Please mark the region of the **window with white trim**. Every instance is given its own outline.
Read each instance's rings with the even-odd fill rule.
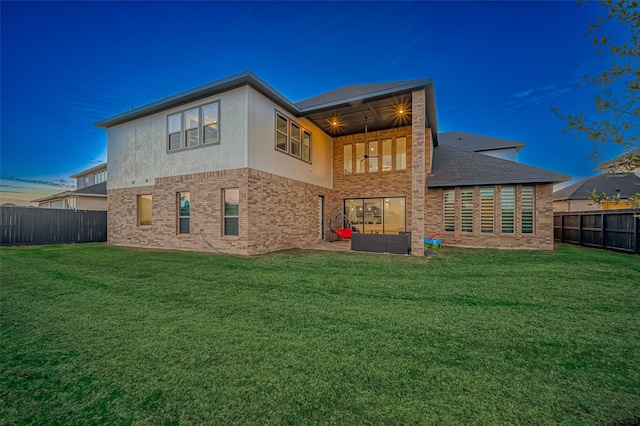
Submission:
[[[178,199],[178,234],[190,234],[190,192],[180,192],[177,197]]]
[[[504,234],[513,234],[515,231],[515,188],[512,186],[503,186],[501,189],[501,217],[502,215],[501,232]]]
[[[494,187],[481,187],[480,190],[480,197],[481,219],[481,233],[494,233]]]
[[[523,186],[521,189],[521,233],[526,233],[530,234],[534,232],[534,209],[535,195],[534,188],[529,186]]]
[[[229,188],[227,189],[223,189],[223,236],[239,236],[239,188]]]
[[[444,231],[455,231],[455,189],[449,189],[443,191],[444,217]]]
[[[473,188],[469,189],[461,189],[461,232],[473,232]]]
[[[152,226],[152,194],[147,194],[145,195],[137,195],[137,222],[138,226]]]

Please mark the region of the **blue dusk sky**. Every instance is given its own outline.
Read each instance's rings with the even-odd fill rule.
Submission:
[[[598,57],[584,36],[601,11],[597,5],[572,2],[194,2],[1,2],[1,101],[0,202],[27,204],[29,200],[65,190],[74,184],[69,176],[105,161],[107,132],[92,125],[98,120],[249,69],[293,102],[347,85],[434,78],[439,131],[459,131],[525,142],[526,146],[517,157],[520,162],[581,178],[594,174],[589,143],[562,135],[563,123],[549,110],[555,105],[565,113],[589,110],[594,88],[576,86],[585,74],[593,74],[610,64],[609,59]]]

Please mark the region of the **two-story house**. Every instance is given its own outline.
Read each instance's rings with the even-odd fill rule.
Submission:
[[[76,180],[76,189],[65,191],[30,201],[40,208],[65,209],[107,211],[107,163],[103,163],[75,174],[71,178]]]
[[[638,166],[640,155],[640,147],[600,165],[594,169],[599,170],[603,173],[581,180],[554,192],[554,211],[559,212],[572,212],[628,209],[632,208],[628,200],[640,193],[640,170]],[[619,201],[605,203],[601,205],[592,201],[590,195],[594,190],[599,194],[604,193],[608,196],[620,196]],[[624,161],[630,158],[636,158],[633,162]],[[625,168],[619,165],[626,164]]]
[[[492,141],[476,149],[459,142],[440,143],[432,79],[349,86],[293,103],[251,72],[244,72],[161,100],[97,122],[96,126],[107,129],[109,170],[108,193],[109,243],[116,245],[251,254],[301,246],[330,235],[328,212],[339,208],[357,232],[368,234],[394,234],[410,231],[412,254],[423,254],[423,237],[441,229],[445,244],[480,247],[509,247],[545,249],[553,248],[552,183],[566,180],[566,176],[520,164],[510,159],[522,144]]]

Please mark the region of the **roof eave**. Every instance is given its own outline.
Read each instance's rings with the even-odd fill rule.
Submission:
[[[78,173],[71,176],[69,177],[72,178],[78,178],[89,173],[99,170],[102,168],[107,166],[107,163],[105,162],[91,168],[82,171]]]
[[[453,181],[430,183],[427,178],[427,187],[430,188],[455,187],[470,186],[493,185],[531,184],[555,184],[569,180],[569,176],[559,176],[554,179],[547,178],[543,179],[511,179],[503,181],[489,181],[473,180],[465,181],[461,180],[459,181]]]
[[[321,112],[322,110],[335,108],[335,107],[360,101],[371,100],[393,94],[412,90],[423,87],[426,87],[433,84],[433,79],[423,79],[413,83],[394,87],[389,89],[377,91],[353,97],[325,103],[299,109],[302,114]]]

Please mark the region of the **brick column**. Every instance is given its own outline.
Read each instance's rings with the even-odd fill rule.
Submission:
[[[425,214],[426,164],[425,133],[425,103],[426,97],[424,89],[412,92],[412,169],[411,173],[412,183],[411,192],[412,196],[411,221],[411,225],[412,239],[411,243],[412,255],[417,256],[424,256],[424,245],[423,241],[425,234],[424,222]]]

